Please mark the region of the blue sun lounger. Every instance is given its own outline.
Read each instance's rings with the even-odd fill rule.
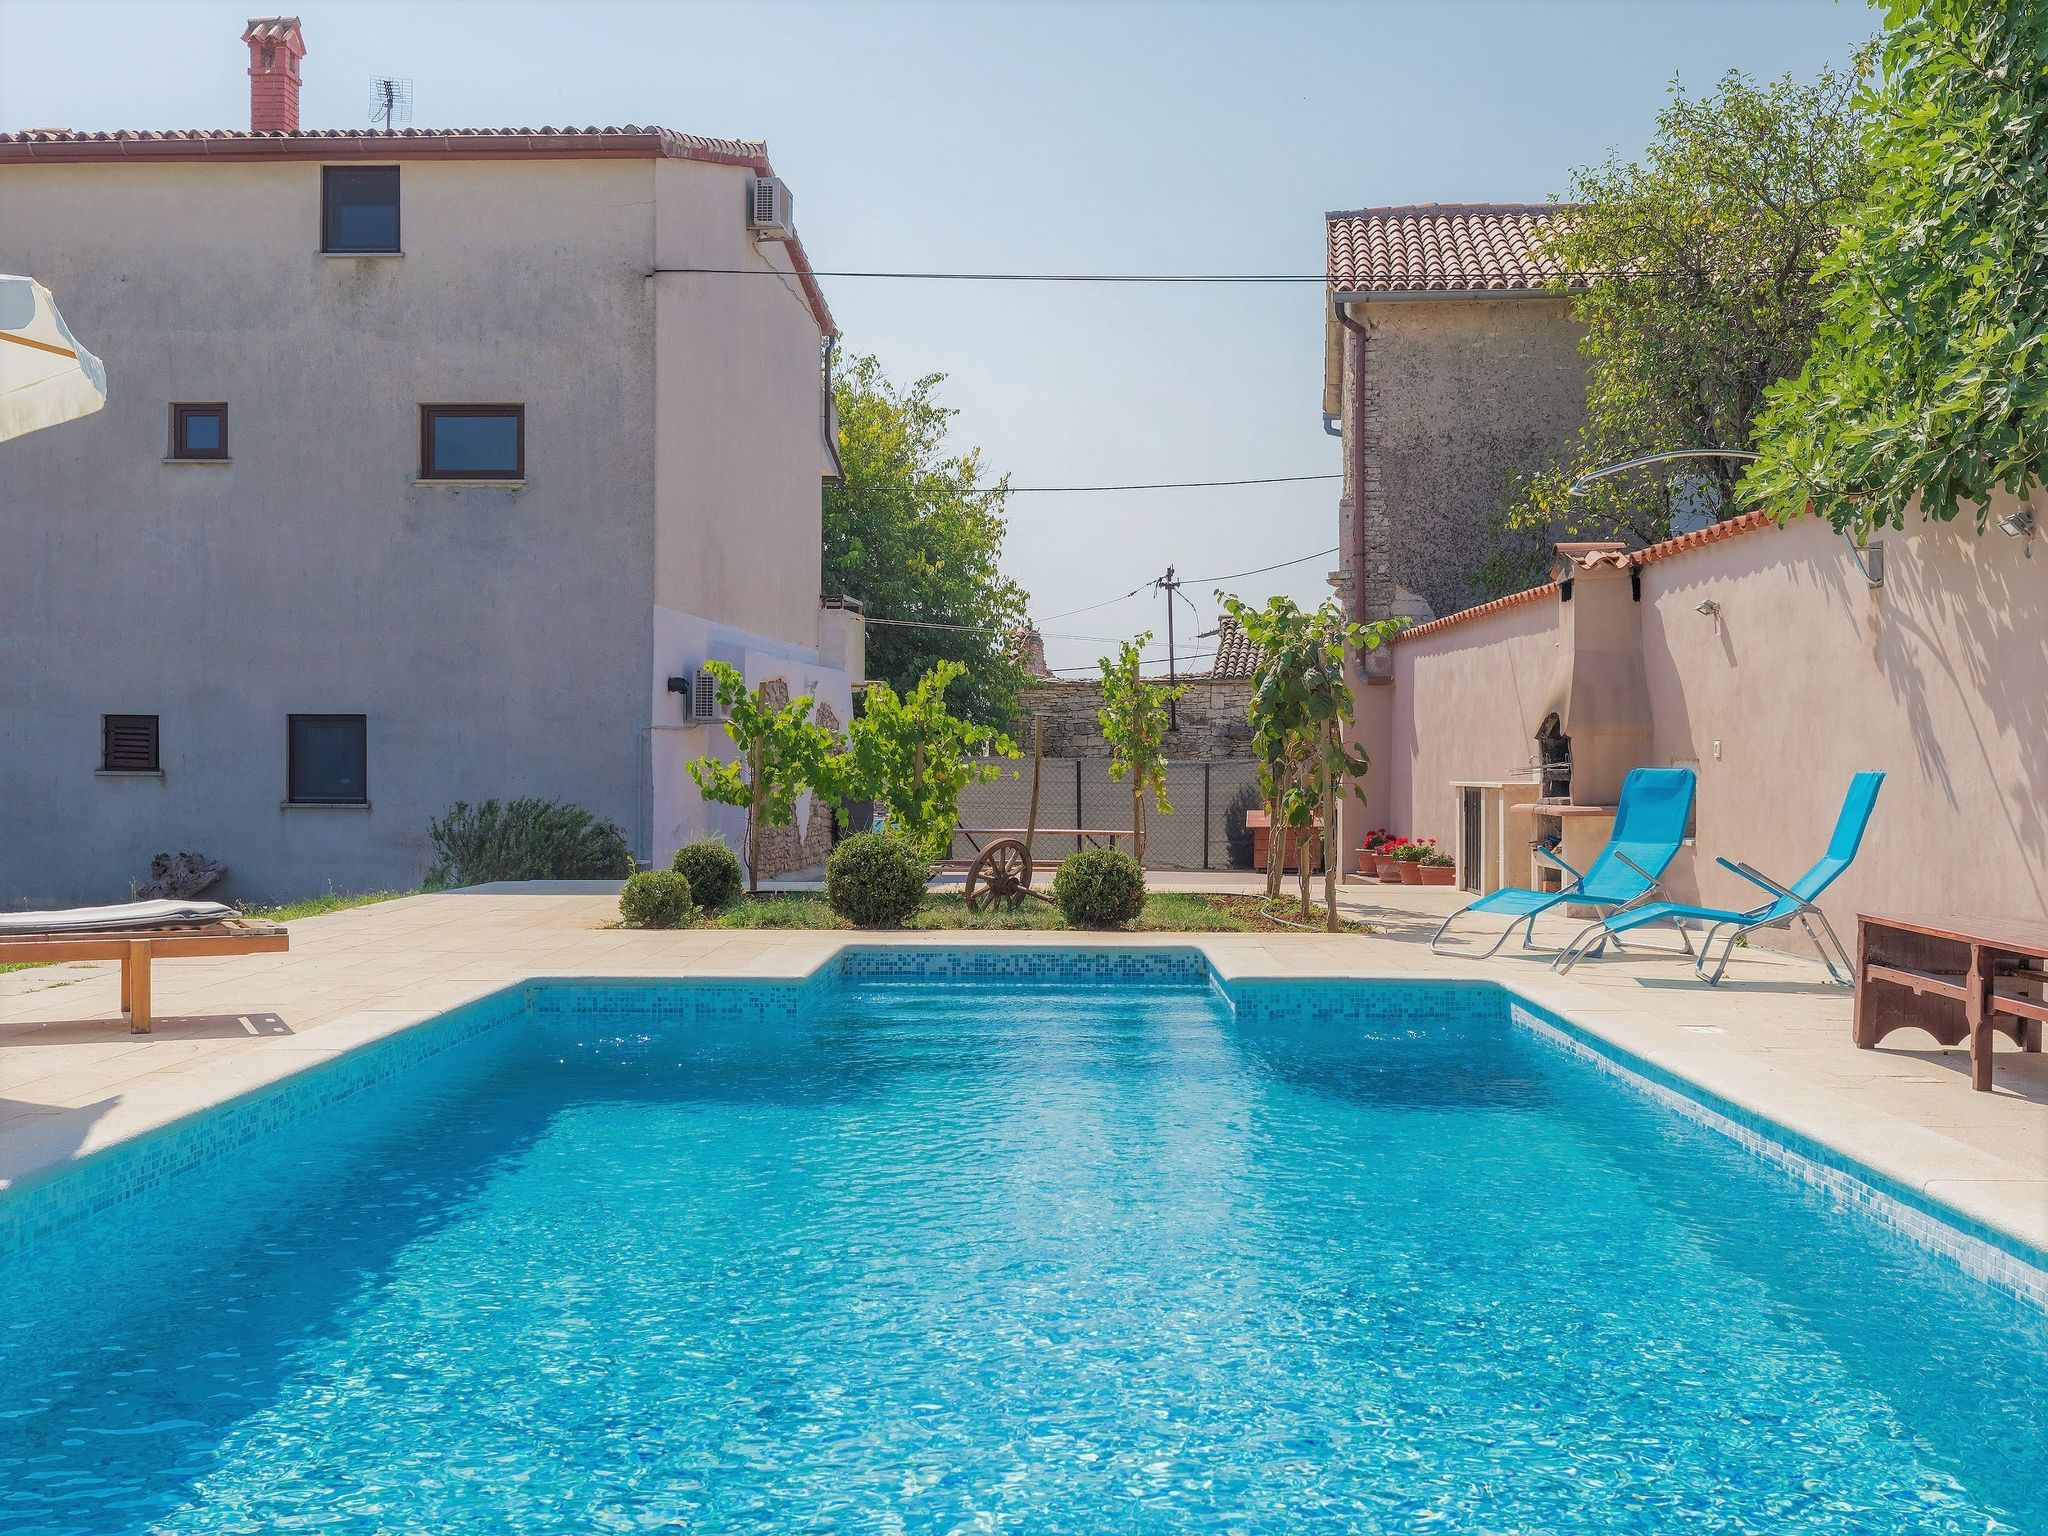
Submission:
[[[1548,849],[1536,850],[1574,877],[1559,892],[1505,888],[1486,894],[1448,916],[1429,942],[1433,953],[1483,958],[1497,951],[1519,924],[1525,924],[1524,948],[1535,948],[1532,925],[1536,916],[1565,905],[1625,909],[1647,900],[1683,842],[1697,783],[1692,769],[1636,768],[1624,780],[1611,839],[1582,874]],[[1451,925],[1466,914],[1507,915],[1507,926],[1484,951],[1445,951],[1439,947]]]
[[[1702,922],[1708,929],[1695,958],[1695,973],[1710,984],[1717,984],[1739,939],[1752,931],[1798,922],[1817,949],[1833,981],[1850,985],[1855,968],[1838,937],[1816,903],[1819,895],[1854,862],[1885,774],[1877,770],[1855,774],[1824,856],[1801,877],[1784,886],[1745,863],[1719,858],[1719,864],[1766,890],[1773,899],[1745,912],[1671,902],[1652,902],[1612,914],[1584,929],[1560,954],[1552,967],[1563,973],[1588,953],[1596,954],[1610,937],[1657,922]],[[1727,931],[1720,958],[1709,976],[1705,969],[1716,937],[1723,929]],[[1815,921],[1835,950],[1832,958],[1814,927]],[[1678,933],[1690,954],[1692,943],[1681,926]]]

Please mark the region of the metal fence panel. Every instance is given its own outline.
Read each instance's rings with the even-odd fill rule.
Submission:
[[[1166,792],[1173,811],[1149,814],[1146,865],[1154,869],[1217,870],[1250,868],[1250,845],[1242,824],[1245,811],[1258,805],[1256,770],[1249,761],[1171,762],[1166,769]],[[1040,827],[1129,829],[1133,806],[1128,783],[1110,779],[1107,759],[1046,758],[1043,763],[1038,821]],[[1031,767],[1004,760],[998,780],[968,785],[960,801],[960,825],[967,829],[1024,828],[1029,811]],[[1077,849],[1078,838],[1039,836],[1034,851],[1042,859],[1056,861]],[[952,856],[966,859],[990,839],[960,834],[953,841]]]

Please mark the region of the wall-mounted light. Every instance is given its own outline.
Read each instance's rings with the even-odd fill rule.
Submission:
[[[1696,612],[1713,620],[1715,636],[1719,636],[1721,632],[1721,621],[1722,607],[1716,600],[1709,598],[1700,602],[1696,607]]]
[[[1998,525],[2003,532],[2012,537],[2023,538],[2028,541],[2024,552],[2027,558],[2032,559],[2032,539],[2038,528],[2036,513],[2031,502],[2022,504],[2017,510],[2001,518]]]

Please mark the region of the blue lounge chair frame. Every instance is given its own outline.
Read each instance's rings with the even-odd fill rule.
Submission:
[[[1653,902],[1610,914],[1581,931],[1553,962],[1553,969],[1566,973],[1579,959],[1598,954],[1610,939],[1619,946],[1618,934],[1659,922],[1674,923],[1688,954],[1695,954],[1695,974],[1710,985],[1719,984],[1735,947],[1752,931],[1798,924],[1812,942],[1834,983],[1852,986],[1856,967],[1816,900],[1850,866],[1858,852],[1885,774],[1868,770],[1853,776],[1824,856],[1803,875],[1788,884],[1779,883],[1746,862],[1717,858],[1720,865],[1767,891],[1773,899],[1743,911],[1672,902]],[[1704,923],[1707,930],[1696,953],[1682,923]],[[1722,949],[1710,975],[1706,969],[1718,938]]]
[[[1523,948],[1537,950],[1532,927],[1537,916],[1566,904],[1622,911],[1653,898],[1661,876],[1683,842],[1696,786],[1694,771],[1683,768],[1639,768],[1631,771],[1623,784],[1610,840],[1583,873],[1540,844],[1535,851],[1573,877],[1557,892],[1508,887],[1484,895],[1447,916],[1429,942],[1432,953],[1484,958],[1496,952],[1520,925],[1524,928]],[[1481,951],[1445,950],[1440,947],[1453,922],[1470,913],[1509,914],[1509,923],[1489,947]]]

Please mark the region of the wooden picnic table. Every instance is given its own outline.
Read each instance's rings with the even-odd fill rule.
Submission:
[[[1895,1030],[1919,1027],[1945,1046],[1969,1042],[1973,1090],[1991,1090],[1994,1036],[2002,1032],[2028,1052],[2041,1052],[2044,1022],[2048,1022],[2048,923],[2011,919],[1859,913],[1854,1038],[1857,1047],[1870,1050]]]

